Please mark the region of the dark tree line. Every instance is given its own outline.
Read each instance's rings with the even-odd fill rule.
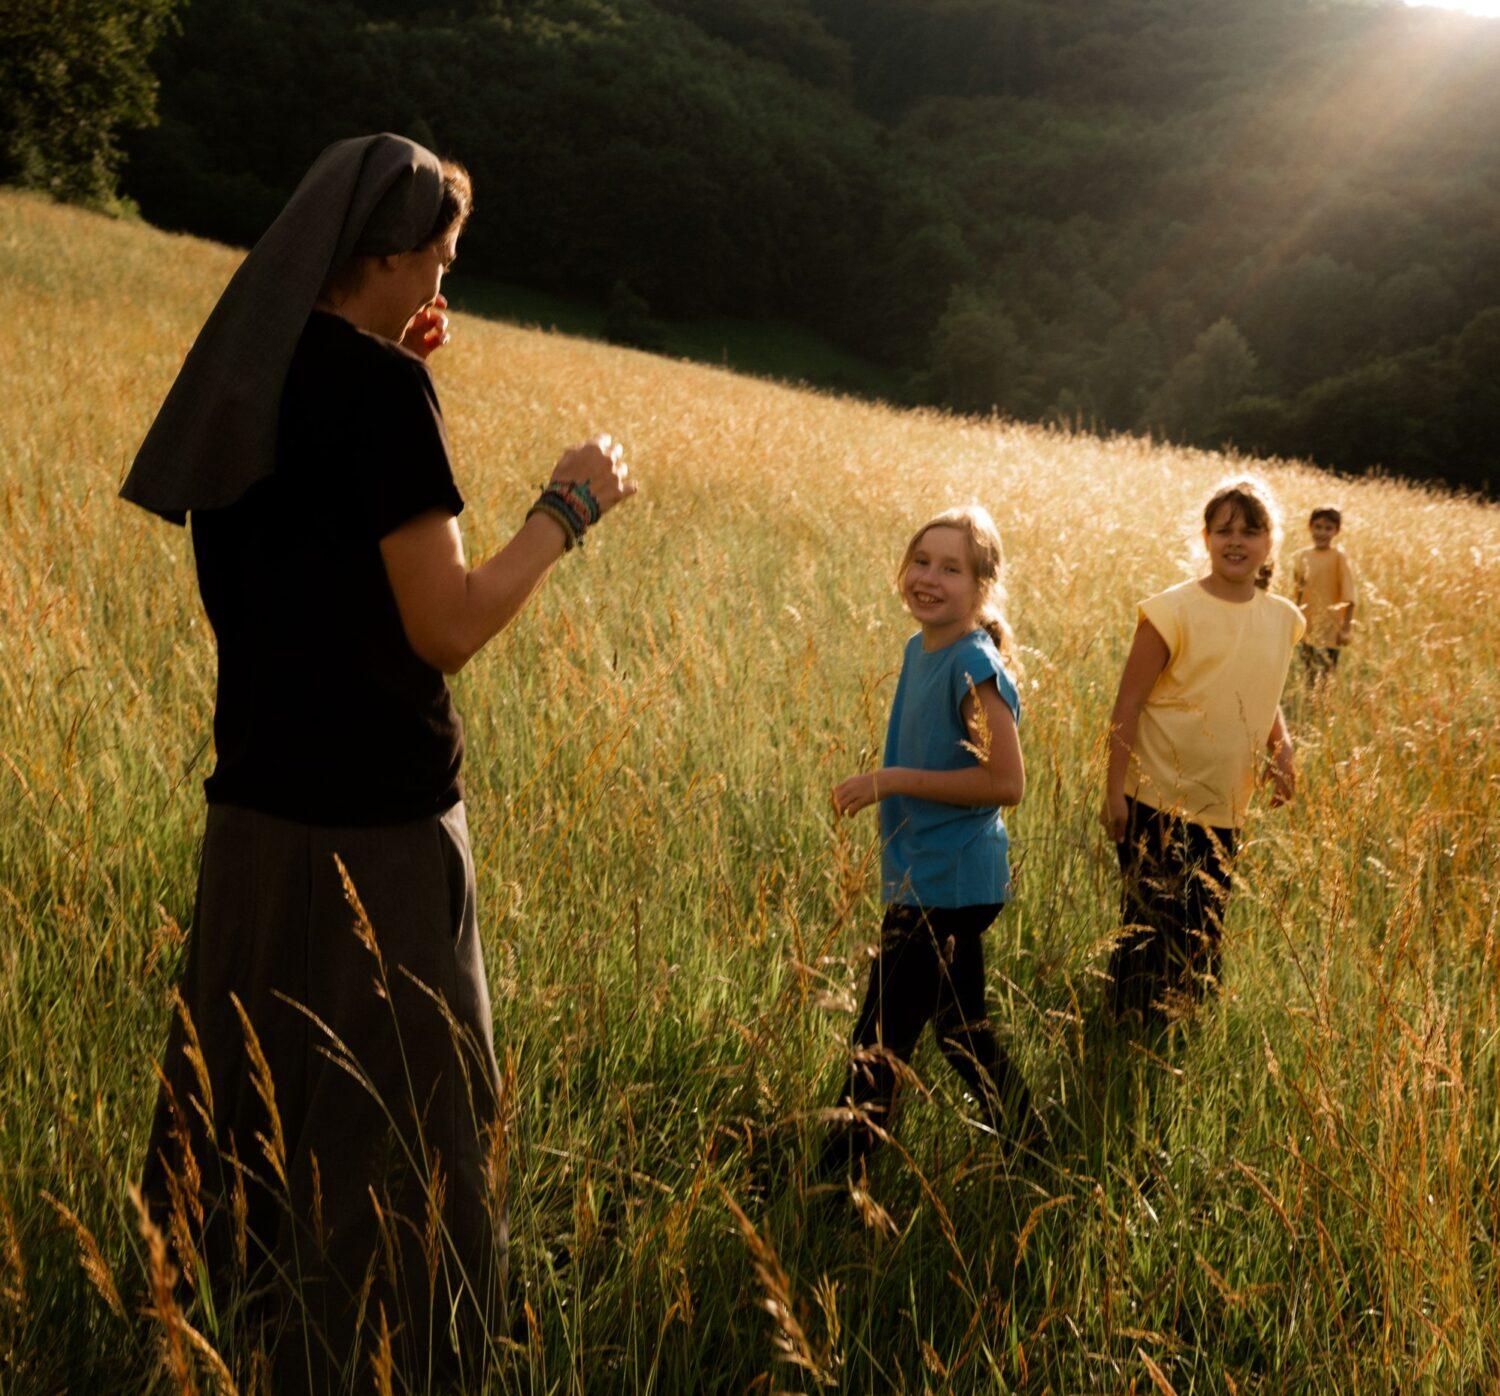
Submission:
[[[1487,488],[1500,477],[1500,246],[1500,24],[1404,7],[1291,0],[460,0],[193,0],[158,44],[170,0],[66,0],[81,12],[132,14],[160,85],[160,123],[130,135],[124,189],[153,221],[243,243],[254,239],[320,146],[353,130],[400,129],[466,161],[475,174],[482,212],[465,241],[466,270],[596,300],[620,335],[649,341],[654,322],[708,314],[778,318],[807,326],[902,375],[914,400],[1313,458],[1349,470],[1381,466]],[[108,132],[140,125],[148,99],[111,110]],[[108,183],[116,157],[107,151],[79,187]],[[0,68],[8,125],[19,68]],[[149,95],[150,71],[120,89]],[[33,134],[6,149],[41,149]]]
[[[0,180],[44,190],[58,198],[117,210],[121,132],[148,124],[153,117],[157,83],[147,60],[170,23],[176,0],[0,0]]]

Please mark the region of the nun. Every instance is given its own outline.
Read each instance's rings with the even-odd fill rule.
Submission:
[[[197,1311],[272,1354],[276,1391],[337,1391],[387,1369],[399,1389],[469,1389],[504,1330],[506,1223],[497,1069],[463,798],[463,727],[445,682],[520,611],[554,563],[634,489],[619,445],[606,435],[567,450],[513,538],[484,563],[468,566],[457,521],[463,509],[427,357],[447,340],[441,285],[471,207],[467,172],[407,139],[387,134],[338,141],[323,152],[232,279],[194,343],[129,472],[121,496],[175,524],[190,522],[198,584],[218,649],[214,742],[196,905],[160,1075],[141,1191]]]

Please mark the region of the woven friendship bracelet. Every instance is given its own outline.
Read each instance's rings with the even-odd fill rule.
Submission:
[[[595,524],[599,521],[602,511],[587,481],[563,482],[565,483],[554,487],[571,500],[577,499],[583,505],[590,525]]]
[[[587,481],[545,481],[537,484],[536,488],[544,493],[556,494],[567,503],[587,526],[597,523],[602,515],[602,508]]]
[[[550,491],[541,496],[527,512],[526,518],[539,513],[551,518],[563,529],[566,552],[577,546],[581,545],[582,533],[577,517],[567,505],[557,500]]]
[[[571,493],[567,487],[551,483],[543,492],[541,498],[550,500],[555,506],[566,509],[574,519],[577,534],[581,537],[593,520],[584,502]]]

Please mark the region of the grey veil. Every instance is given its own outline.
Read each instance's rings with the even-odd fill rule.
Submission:
[[[137,454],[120,496],[180,525],[189,511],[227,506],[274,469],[280,398],[294,350],[324,282],[351,254],[386,255],[414,249],[430,235],[441,207],[442,177],[439,160],[423,146],[389,133],[339,141],[323,150],[280,213],[239,267],[198,335]]]

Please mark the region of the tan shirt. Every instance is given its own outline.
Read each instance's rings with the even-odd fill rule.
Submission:
[[[1297,598],[1307,625],[1306,643],[1317,647],[1334,649],[1341,644],[1340,636],[1347,612],[1356,600],[1357,583],[1353,569],[1346,556],[1335,544],[1326,549],[1307,547],[1297,552],[1293,560],[1293,574]]]
[[[1288,599],[1258,590],[1250,602],[1230,602],[1214,597],[1195,580],[1175,586],[1140,603],[1139,614],[1161,634],[1170,656],[1142,711],[1126,779],[1126,795],[1204,826],[1233,828],[1244,822],[1295,646],[1305,630],[1302,614]]]

